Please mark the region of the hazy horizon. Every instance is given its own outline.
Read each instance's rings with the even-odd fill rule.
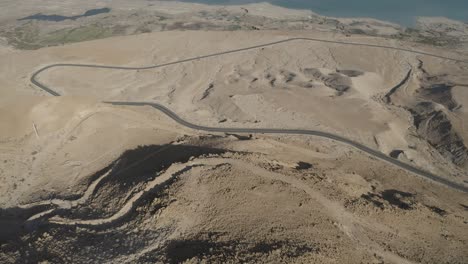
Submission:
[[[264,2],[268,2],[272,4],[289,8],[302,9],[309,9],[321,15],[339,17],[366,17],[379,19],[406,25],[413,25],[416,17],[425,16],[440,16],[458,20],[464,22],[468,22],[468,1],[464,0],[448,0],[444,1],[436,0],[383,0],[379,1],[369,0],[356,0],[352,1],[344,0],[180,0],[186,2],[192,2],[210,4],[240,4]]]

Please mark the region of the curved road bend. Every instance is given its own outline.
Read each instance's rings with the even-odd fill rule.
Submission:
[[[284,134],[309,135],[327,138],[333,140],[350,145],[372,156],[376,157],[422,177],[429,179],[449,187],[463,192],[468,193],[468,187],[459,183],[453,182],[413,166],[392,158],[378,151],[359,143],[343,137],[322,131],[294,129],[254,128],[227,128],[207,127],[194,124],[184,120],[165,106],[156,103],[138,102],[103,102],[115,105],[138,106],[150,106],[162,112],[181,125],[197,130],[210,132],[233,133],[249,133],[272,134]],[[200,56],[172,62],[157,65],[142,67],[109,66],[105,65],[83,64],[54,64],[46,66],[34,72],[30,79],[33,84],[48,93],[54,96],[60,96],[59,93],[39,82],[37,78],[42,72],[55,67],[76,67],[109,69],[124,70],[137,70],[154,69],[201,59],[251,50],[293,41],[310,41],[326,43],[387,49],[394,50],[416,54],[462,63],[468,63],[468,60],[461,60],[409,49],[380,45],[361,43],[338,41],[334,41],[310,38],[291,38],[284,40],[253,46]]]
[[[288,39],[262,44],[243,48],[230,50],[206,55],[194,57],[157,65],[138,67],[112,66],[106,65],[82,64],[52,64],[44,67],[34,72],[30,79],[31,82],[48,93],[55,96],[60,96],[60,94],[44,85],[37,80],[38,75],[49,69],[57,67],[70,67],[93,68],[125,70],[142,70],[159,68],[182,63],[213,57],[251,50],[294,41],[303,41],[316,42],[354,46],[377,48],[393,50],[399,51],[441,59],[461,63],[468,63],[468,59],[466,60],[452,58],[415,50],[408,49],[389,46],[354,42],[336,41],[312,38],[290,38]]]
[[[464,192],[468,192],[468,187],[448,180],[436,175],[390,157],[385,154],[354,141],[331,133],[313,130],[291,129],[259,128],[233,128],[211,127],[197,125],[184,120],[175,113],[166,107],[157,103],[139,102],[105,102],[113,105],[130,106],[150,106],[160,111],[181,125],[196,130],[210,132],[233,133],[273,134],[308,135],[322,137],[343,143],[354,147],[370,155],[397,166],[401,168],[423,177]]]

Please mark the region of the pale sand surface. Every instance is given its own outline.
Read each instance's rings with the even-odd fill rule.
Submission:
[[[263,127],[312,129],[335,133],[389,154],[396,150],[403,152],[397,158],[458,183],[468,182],[464,152],[446,153],[441,146],[454,146],[467,140],[466,65],[392,50],[298,41],[155,69],[132,71],[63,67],[50,69],[39,76],[40,81],[64,96],[52,97],[29,83],[31,74],[42,67],[54,63],[81,63],[126,66],[146,66],[297,37],[307,37],[413,48],[449,57],[464,58],[455,51],[407,42],[367,36],[348,36],[334,32],[274,30],[270,31],[170,31],[110,38],[27,51],[0,48],[0,257],[2,263],[18,262],[83,263],[98,262],[121,263],[149,262],[154,263],[242,263],[463,263],[467,256],[467,195],[424,179],[336,142],[315,137],[208,134],[184,128],[151,107],[111,106],[102,100],[155,102],[165,105],[187,120],[200,125],[227,127]],[[445,126],[444,122],[416,126],[414,111],[428,111],[416,107],[423,100],[432,103],[437,119],[451,123],[449,134],[430,134],[427,128]],[[306,11],[293,11],[260,4],[249,6],[249,12],[274,18],[309,15]],[[157,9],[174,13],[207,8],[201,5],[158,2]],[[422,86],[457,83],[448,93],[426,95]],[[70,4],[57,1],[48,6],[50,12],[83,13]],[[127,1],[112,1],[109,6],[124,9],[132,5]],[[103,7],[86,1],[79,7],[85,9]],[[17,8],[26,15],[34,9],[26,5]],[[458,108],[450,109],[451,99],[455,100]],[[403,81],[391,95],[387,93]],[[5,0],[1,5],[7,6],[13,3]]]

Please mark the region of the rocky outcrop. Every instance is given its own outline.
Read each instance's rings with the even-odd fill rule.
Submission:
[[[462,138],[457,134],[446,114],[442,111],[436,109],[434,103],[430,102],[420,102],[409,109],[414,118],[414,124],[417,129],[418,134],[422,137],[442,155],[455,164],[459,166],[463,166],[467,163],[468,155],[468,150],[465,145]]]
[[[328,74],[322,73],[319,69],[311,68],[307,68],[302,71],[306,76],[311,77],[317,81],[323,82],[324,85],[332,89],[336,90],[337,94],[340,95],[347,91],[351,88],[351,80],[349,75],[359,76],[359,72],[350,71],[341,72],[339,71]]]
[[[458,106],[457,102],[453,99],[452,92],[452,88],[457,85],[450,81],[449,82],[447,74],[432,75],[427,72],[423,67],[423,63],[420,59],[419,69],[421,73],[419,80],[420,84],[420,88],[416,92],[420,97],[426,100],[434,102],[442,105],[446,108],[451,111],[455,110]]]

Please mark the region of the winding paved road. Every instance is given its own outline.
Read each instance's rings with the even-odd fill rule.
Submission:
[[[456,183],[411,165],[392,158],[383,153],[368,147],[360,143],[334,134],[321,131],[312,130],[292,129],[258,128],[233,128],[211,127],[202,126],[191,123],[181,118],[175,113],[166,107],[157,103],[141,102],[103,102],[115,105],[136,106],[150,106],[162,112],[179,124],[195,130],[211,132],[234,133],[282,134],[305,135],[316,136],[326,138],[352,146],[370,155],[392,164],[422,177],[444,185],[453,189],[468,193],[468,187],[462,184]],[[40,83],[37,78],[41,73],[49,69],[57,67],[70,67],[93,68],[124,70],[137,70],[154,69],[187,62],[218,56],[256,49],[288,42],[297,41],[307,41],[356,46],[394,50],[432,57],[459,63],[468,63],[468,60],[464,60],[451,58],[419,51],[402,48],[380,45],[361,43],[327,40],[311,38],[292,38],[284,40],[221,52],[186,59],[157,65],[142,67],[111,66],[105,65],[83,64],[54,64],[46,66],[34,72],[30,79],[32,83],[46,92],[54,96],[60,96],[60,94],[44,84]]]

